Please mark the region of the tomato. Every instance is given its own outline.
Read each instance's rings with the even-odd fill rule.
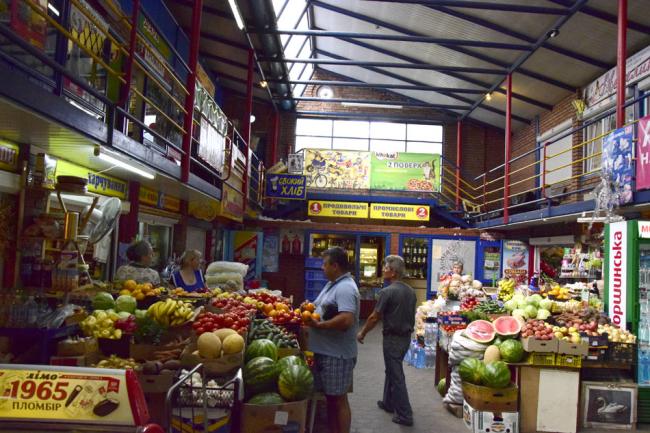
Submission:
[[[197,335],[200,335],[204,333],[205,331],[206,333],[205,328],[201,327],[198,327],[196,330]]]
[[[223,325],[226,327],[232,327],[234,323],[234,321],[232,317],[226,316],[223,321]]]

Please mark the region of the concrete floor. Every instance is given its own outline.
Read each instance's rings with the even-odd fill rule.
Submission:
[[[384,368],[381,344],[381,330],[380,325],[367,336],[364,344],[359,346],[359,355],[354,374],[354,392],[349,395],[352,414],[352,424],[351,433],[399,433],[403,432],[418,433],[469,433],[462,420],[443,409],[442,400],[434,387],[434,369],[418,369],[404,364],[404,368],[410,400],[414,413],[414,427],[408,427],[395,424],[390,420],[392,416],[379,409],[376,405],[376,401],[382,398],[384,377]],[[326,421],[326,409],[323,401],[318,403],[315,419],[314,433],[328,433]],[[638,425],[637,431],[650,431],[650,424]],[[614,430],[582,430],[591,433],[611,432]]]

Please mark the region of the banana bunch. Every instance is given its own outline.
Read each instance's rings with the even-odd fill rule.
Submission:
[[[190,319],[193,313],[193,309],[191,304],[178,300],[173,300],[169,298],[164,301],[159,301],[151,305],[147,311],[147,315],[163,326],[167,327],[172,326],[172,327],[182,325]]]
[[[508,301],[514,296],[515,282],[513,279],[501,279],[498,283],[499,292],[498,293],[498,299],[502,301]]]

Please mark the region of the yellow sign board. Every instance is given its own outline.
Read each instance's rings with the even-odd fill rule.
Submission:
[[[379,203],[373,203],[370,207],[370,219],[402,220],[417,221],[429,221],[430,211],[429,206],[419,205],[389,204]]]
[[[222,192],[221,205],[219,211],[219,215],[226,218],[236,221],[241,222],[243,221],[244,205],[244,201],[243,194],[228,185],[224,183]]]
[[[123,200],[126,199],[128,187],[127,182],[118,179],[101,173],[95,172],[87,168],[79,166],[64,160],[58,160],[56,166],[56,177],[61,175],[82,177],[88,180],[87,191],[107,196],[117,197]]]
[[[170,196],[164,194],[145,187],[140,187],[139,196],[139,203],[177,213],[180,212],[180,199]]]
[[[135,424],[127,390],[126,379],[124,375],[111,370],[104,372],[97,369],[87,369],[81,368],[75,371],[44,366],[43,370],[0,369],[0,420],[39,420],[52,422],[106,424],[129,426]]]
[[[4,140],[0,140],[0,169],[7,171],[14,171],[14,172],[18,170],[18,166],[19,146]]]
[[[350,218],[368,218],[368,203],[328,201],[310,200],[308,203],[308,215],[311,216],[329,217]]]

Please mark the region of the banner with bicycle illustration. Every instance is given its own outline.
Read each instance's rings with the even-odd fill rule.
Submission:
[[[441,185],[441,163],[440,155],[436,154],[406,153],[398,152],[372,152],[370,182],[371,189],[386,190],[439,192]]]
[[[312,149],[306,149],[304,161],[304,174],[306,178],[307,187],[314,188],[349,189],[370,189],[370,153],[358,151],[343,151]]]

